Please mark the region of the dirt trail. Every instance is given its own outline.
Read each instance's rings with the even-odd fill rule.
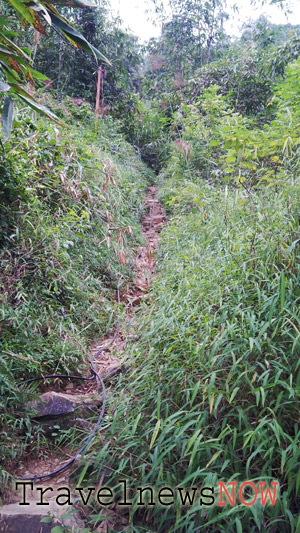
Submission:
[[[118,287],[117,295],[119,302],[124,304],[125,310],[116,328],[113,332],[97,342],[90,348],[97,371],[103,379],[108,389],[108,398],[113,395],[113,388],[109,386],[109,378],[126,369],[126,356],[124,356],[127,346],[133,342],[132,328],[128,328],[128,324],[137,319],[134,311],[148,293],[152,281],[155,276],[155,259],[154,255],[159,243],[159,234],[166,222],[165,212],[161,204],[157,199],[157,186],[152,186],[148,188],[145,200],[146,214],[142,223],[146,244],[140,247],[134,266],[136,273],[133,282],[123,287]],[[30,457],[12,473],[17,478],[42,475],[52,471],[60,466],[77,452],[64,447],[57,450],[57,453],[45,451],[44,457]],[[96,381],[91,381],[79,386],[74,382],[70,382],[65,386],[64,391],[75,398],[84,395],[94,398],[100,393]],[[56,496],[56,488],[63,486],[73,486],[70,478],[72,467],[57,476],[36,482],[36,486],[51,487],[55,490],[49,497],[44,497],[50,501]],[[20,495],[13,494],[7,503],[20,502]],[[99,431],[104,437],[106,426],[104,419]],[[54,387],[48,388],[54,390],[58,390]]]
[[[155,259],[153,256],[158,247],[159,239],[159,234],[166,221],[166,216],[163,207],[156,197],[157,191],[157,186],[153,186],[148,189],[145,201],[147,213],[143,221],[143,234],[146,241],[146,245],[141,247],[135,261],[134,268],[135,266],[136,276],[131,284],[120,290],[119,300],[126,305],[126,314],[124,318],[124,324],[129,323],[132,319],[133,313],[133,309],[140,304],[142,300],[148,293],[150,286],[155,274]],[[104,344],[103,341],[93,346],[92,351],[97,370],[103,378],[114,374],[120,366],[122,359],[122,354],[131,340],[131,335],[121,327],[117,327],[115,332],[108,336]],[[103,345],[108,347],[98,355],[96,354],[103,349]]]

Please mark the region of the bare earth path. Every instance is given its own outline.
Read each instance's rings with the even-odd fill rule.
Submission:
[[[120,283],[117,292],[117,299],[125,309],[115,330],[104,338],[97,341],[91,348],[92,355],[97,371],[105,382],[108,392],[108,399],[113,396],[113,386],[109,388],[109,381],[111,377],[126,370],[126,348],[134,342],[133,328],[128,327],[138,316],[138,306],[149,291],[151,283],[155,276],[155,255],[159,242],[159,234],[166,222],[166,216],[163,208],[157,197],[157,186],[152,186],[148,188],[145,200],[146,213],[142,225],[146,244],[140,248],[134,264],[135,276],[133,282],[124,286]],[[64,447],[55,453],[46,450],[42,457],[30,457],[24,460],[23,464],[16,468],[13,473],[16,478],[44,475],[63,465],[75,452]],[[52,487],[55,492],[49,492],[49,497],[45,496],[45,500],[50,502],[50,507],[39,508],[40,514],[46,514],[54,501],[58,488],[64,486],[73,486],[70,478],[72,467],[55,477],[35,482],[38,487]],[[79,397],[84,397],[95,400],[99,395],[99,389],[95,381],[79,386],[74,382],[68,383],[62,392],[67,393],[68,397],[78,401]],[[19,519],[24,522],[36,512],[36,501],[34,498],[28,507],[18,507]],[[1,524],[6,511],[8,516],[14,514],[13,505],[6,505],[0,509],[0,531],[8,531],[12,533],[19,531],[11,526],[7,529],[2,529]],[[44,524],[42,529],[33,529],[31,524],[22,529],[23,533],[33,533],[43,531],[49,531]],[[20,493],[11,495],[7,503],[17,505],[20,501]],[[101,525],[96,531],[108,531],[112,524],[109,520]],[[105,441],[105,419],[99,429]],[[123,519],[116,516],[116,522]]]
[[[148,189],[145,202],[147,213],[143,221],[143,234],[145,237],[146,245],[140,248],[139,252],[135,261],[135,267],[136,275],[132,284],[126,286],[120,293],[119,298],[126,306],[126,315],[123,320],[128,323],[132,318],[132,312],[134,307],[139,305],[143,297],[147,295],[152,281],[155,275],[155,260],[153,256],[158,247],[159,239],[159,234],[166,221],[165,213],[161,203],[156,199],[157,186],[153,186]],[[130,341],[131,335],[123,328],[119,327],[116,332],[112,333],[105,341],[101,341],[94,346],[92,350],[97,369],[102,377],[106,377],[114,374],[120,364],[121,356]],[[107,350],[103,351],[97,356],[97,352],[101,351],[104,346],[108,346]]]

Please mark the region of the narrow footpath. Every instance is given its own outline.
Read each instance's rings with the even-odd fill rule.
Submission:
[[[126,354],[127,348],[133,344],[135,337],[134,332],[138,314],[138,307],[148,295],[151,284],[155,276],[155,255],[159,242],[159,235],[166,222],[166,216],[162,205],[157,198],[157,186],[150,186],[147,191],[145,199],[146,214],[142,222],[145,245],[140,247],[134,264],[135,276],[131,284],[124,285],[119,281],[116,297],[122,311],[118,322],[111,333],[91,345],[91,355],[97,372],[101,377],[107,390],[107,406],[113,397],[113,386],[110,382],[111,378],[122,372],[127,372],[130,362]],[[41,495],[34,490],[28,493],[29,506],[19,506],[22,499],[22,490],[8,495],[4,505],[0,510],[0,532],[19,533],[49,533],[54,525],[63,525],[72,528],[83,528],[84,524],[78,513],[66,519],[61,514],[66,512],[64,507],[60,508],[55,501],[58,494],[57,489],[64,486],[74,490],[73,470],[80,464],[81,456],[79,455],[74,464],[56,476],[35,481],[34,486],[54,489],[44,494],[44,501],[48,502],[50,506],[37,506],[37,500]],[[59,425],[60,410],[68,423],[82,429],[82,440],[93,427],[87,420],[93,413],[96,417],[103,400],[97,380],[83,382],[67,381],[58,386],[53,383],[43,389],[47,391],[41,395],[41,402],[36,402],[35,408],[40,412],[40,420],[45,428],[45,436],[50,435],[54,425]],[[45,448],[39,456],[26,456],[22,464],[18,465],[13,473],[15,479],[43,476],[59,468],[76,454],[76,449],[63,445],[54,448],[50,445],[51,451]],[[105,431],[107,424],[105,416],[95,438],[105,443]],[[47,516],[48,512],[58,517],[52,524],[40,523],[42,517]],[[104,521],[103,528],[98,531],[107,531]],[[78,441],[79,449],[82,441]]]

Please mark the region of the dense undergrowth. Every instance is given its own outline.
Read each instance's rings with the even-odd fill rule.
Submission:
[[[124,309],[116,303],[117,286],[133,278],[132,260],[143,239],[140,226],[145,188],[154,178],[140,157],[159,174],[159,196],[170,218],[162,234],[157,264],[158,275],[149,294],[128,325],[134,342],[125,357],[129,371],[113,381],[113,393],[106,414],[106,429],[94,441],[72,474],[80,486],[107,486],[120,491],[120,479],[127,480],[132,506],[122,511],[129,523],[126,531],[187,532],[300,532],[299,505],[300,480],[299,359],[300,238],[299,215],[300,62],[288,63],[299,56],[298,36],[280,48],[269,48],[267,26],[262,28],[259,45],[242,40],[228,53],[215,50],[216,60],[197,69],[198,45],[193,70],[190,62],[178,64],[176,52],[184,50],[175,16],[174,36],[178,49],[162,34],[162,49],[170,62],[153,47],[139,94],[127,93],[123,101],[116,102],[126,84],[117,68],[111,81],[110,110],[119,121],[103,117],[95,130],[89,105],[82,100],[50,101],[51,107],[68,128],[60,128],[20,108],[0,161],[1,363],[0,391],[1,425],[0,450],[2,459],[1,484],[7,487],[10,466],[30,452],[47,449],[42,430],[32,427],[24,407],[27,397],[15,386],[18,380],[51,372],[85,372],[90,344],[122,319]],[[177,493],[175,505],[140,505],[137,487],[213,488],[218,502],[218,482],[247,482],[279,482],[280,490],[275,505],[264,506],[259,495],[254,505],[214,506],[201,505],[198,497],[193,504],[185,507]],[[93,502],[87,521],[92,530],[108,517],[109,511]],[[68,433],[69,452],[76,448],[78,435]],[[80,82],[90,93],[84,73]],[[108,112],[102,93],[101,111]],[[137,49],[131,67],[137,62]]]
[[[297,62],[289,67],[288,77],[277,86],[273,121],[262,129],[257,128],[254,121],[231,111],[225,99],[214,86],[205,93],[199,106],[184,107],[177,121],[181,121],[181,143],[174,146],[168,165],[160,175],[160,197],[168,211],[170,220],[162,235],[158,265],[158,275],[143,313],[143,323],[139,320],[139,341],[132,347],[132,362],[135,368],[129,379],[122,377],[119,382],[119,393],[111,412],[110,438],[105,447],[89,462],[89,482],[99,478],[104,464],[110,468],[107,484],[117,489],[119,479],[126,479],[133,503],[129,513],[131,531],[184,532],[210,531],[215,532],[298,531],[300,439],[299,410],[300,375],[299,360],[299,303],[300,291],[299,214],[300,184],[298,175],[299,99],[299,66]],[[251,508],[241,504],[223,507],[200,505],[198,498],[192,506],[184,507],[178,497],[174,506],[140,506],[137,487],[214,487],[217,501],[217,481],[247,481],[279,481],[280,493],[274,506],[263,506],[260,496]],[[96,508],[93,523],[104,519],[100,510]]]
[[[106,333],[120,311],[116,302],[116,287],[132,278],[132,261],[137,247],[142,241],[139,221],[143,213],[143,199],[146,183],[151,174],[137,157],[133,148],[124,141],[118,125],[109,119],[101,121],[95,130],[89,104],[78,107],[69,101],[62,104],[51,103],[57,114],[68,126],[63,129],[51,124],[46,119],[34,117],[30,111],[20,110],[15,119],[14,132],[6,146],[6,154],[1,154],[0,171],[1,222],[1,367],[0,388],[1,422],[0,455],[5,461],[16,460],[29,445],[32,452],[40,444],[21,406],[23,399],[15,384],[23,379],[49,373],[83,371],[91,342]]]

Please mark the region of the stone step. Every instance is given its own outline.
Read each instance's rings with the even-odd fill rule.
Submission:
[[[63,415],[65,414],[72,413],[79,408],[79,406],[99,405],[102,403],[102,399],[101,395],[75,395],[64,393],[59,393],[52,391],[41,394],[39,400],[35,400],[28,403],[28,407],[33,411],[32,417],[35,418],[49,416]]]
[[[72,531],[82,531],[84,528],[84,524],[78,513],[72,509],[68,508],[66,513],[66,508],[57,505],[55,501],[48,501],[49,505],[38,506],[36,500],[31,500],[27,506],[23,506],[18,503],[11,504],[0,507],[0,533],[51,533],[52,528],[59,525],[68,528]],[[40,521],[48,516],[53,517],[50,523],[44,523]]]

